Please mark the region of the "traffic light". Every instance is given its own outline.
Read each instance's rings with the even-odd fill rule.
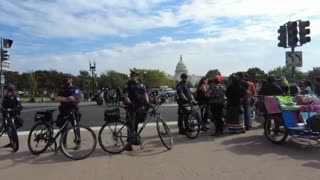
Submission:
[[[279,44],[278,42],[278,47],[281,47],[286,48],[287,46],[287,30],[286,26],[282,25],[284,26],[280,26],[280,28],[278,29],[279,37],[278,35]]]
[[[298,36],[297,23],[296,21],[292,22],[288,22],[287,24],[288,34],[288,43],[289,47],[296,47],[297,45],[298,39],[297,34]]]
[[[1,50],[1,61],[5,61],[8,60],[9,55],[7,50]]]
[[[3,39],[3,44],[4,48],[11,48],[13,41],[14,40],[8,39]]]
[[[310,27],[310,22],[308,21],[299,21],[299,40],[301,45],[305,44],[311,41],[311,38],[308,36],[306,36],[310,34],[310,29],[306,29],[309,25]]]

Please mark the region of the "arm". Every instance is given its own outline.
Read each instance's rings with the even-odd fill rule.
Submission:
[[[128,85],[126,85],[123,90],[123,99],[125,104],[127,105],[132,104],[132,103],[128,95]]]

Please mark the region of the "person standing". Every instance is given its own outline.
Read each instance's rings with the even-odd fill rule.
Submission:
[[[80,121],[81,115],[80,113],[78,104],[80,103],[80,89],[76,86],[73,84],[73,80],[71,75],[67,74],[64,79],[64,86],[60,90],[57,97],[54,99],[59,102],[60,102],[59,110],[60,114],[58,115],[57,124],[58,127],[62,127],[64,124],[66,120],[64,117],[72,112],[75,114],[77,121]]]
[[[177,84],[176,88],[177,94],[178,112],[178,122],[179,134],[184,135],[188,129],[186,129],[187,125],[188,121],[187,123],[188,117],[190,112],[186,109],[191,105],[189,104],[192,100],[191,92],[189,87],[187,84],[188,75],[184,73],[180,75],[181,81]]]
[[[226,124],[227,126],[228,132],[233,133],[245,132],[245,127],[243,113],[242,103],[241,99],[247,94],[247,88],[243,87],[241,83],[241,81],[239,81],[239,77],[232,77],[232,83],[228,86],[226,90],[227,104]]]
[[[209,129],[205,127],[207,120],[205,112],[204,105],[207,105],[208,103],[207,90],[208,92],[208,78],[206,77],[202,77],[197,88],[198,103],[200,107],[201,115],[201,121],[202,119],[201,127],[202,125],[201,129],[202,131],[206,131]]]
[[[223,114],[223,110],[224,106],[226,89],[225,85],[223,84],[223,80],[222,76],[218,75],[215,75],[213,79],[214,79],[214,83],[211,85],[210,86],[208,91],[209,101],[210,108],[214,119],[213,122],[215,123],[216,131],[213,135],[212,133],[213,136],[218,136],[224,133],[223,132],[224,127],[222,118]]]
[[[149,105],[149,99],[145,87],[142,83],[139,82],[139,73],[134,71],[132,71],[130,75],[130,79],[126,84],[123,90],[123,97],[124,103],[127,107],[128,119],[128,134],[127,145],[125,146],[125,150],[129,151],[133,151],[132,145],[139,145],[140,143],[140,138],[137,133],[139,121],[144,111],[143,106],[145,105]]]

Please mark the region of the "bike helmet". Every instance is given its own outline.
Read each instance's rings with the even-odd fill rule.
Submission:
[[[223,77],[219,75],[215,75],[214,77],[214,81],[218,83],[221,83],[223,81]]]

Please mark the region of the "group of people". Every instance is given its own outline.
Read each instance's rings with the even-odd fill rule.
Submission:
[[[253,83],[249,81],[247,76],[243,73],[239,72],[233,78],[232,76],[231,84],[227,86],[224,83],[223,77],[220,75],[214,75],[213,80],[211,83],[207,77],[202,77],[196,91],[192,94],[187,84],[188,75],[184,74],[181,75],[181,81],[176,85],[177,92],[178,114],[178,120],[179,134],[184,134],[189,130],[185,124],[188,117],[182,114],[188,113],[186,107],[194,100],[193,97],[197,100],[202,112],[205,104],[209,105],[213,119],[210,119],[215,123],[216,131],[212,136],[218,136],[224,133],[223,111],[226,106],[226,124],[229,132],[244,132],[251,128],[251,114],[250,105],[253,96],[256,92],[256,89]],[[206,131],[207,129],[205,125],[206,114],[204,114],[201,130]]]
[[[285,93],[299,93],[302,87],[301,93],[313,93],[313,88],[312,84],[309,80],[304,83],[304,87],[280,86],[276,84],[274,76],[269,76],[266,81],[262,83],[261,87],[257,88],[253,83],[249,81],[249,75],[239,72],[231,77],[231,81],[227,86],[221,74],[215,75],[211,78],[203,77],[200,81],[196,91],[193,94],[187,84],[188,74],[181,74],[181,80],[176,87],[177,94],[176,95],[178,106],[178,122],[179,134],[183,135],[190,130],[186,124],[188,116],[184,116],[190,112],[185,108],[196,98],[204,116],[200,119],[206,119],[206,115],[204,112],[204,105],[209,105],[216,131],[212,136],[220,136],[226,129],[231,133],[236,133],[248,131],[252,127],[251,116],[251,107],[253,104],[253,96],[257,94],[264,95],[279,95]],[[126,150],[131,151],[133,145],[139,145],[140,141],[137,132],[139,123],[143,118],[145,114],[144,108],[149,106],[151,101],[144,85],[139,80],[139,73],[132,70],[129,81],[125,85],[122,91],[118,90],[117,94],[122,94],[123,103],[127,106],[128,118],[128,136]],[[72,76],[68,74],[65,78],[65,83],[63,87],[59,92],[55,100],[61,103],[59,107],[60,114],[58,117],[57,125],[63,125],[63,116],[71,111],[76,111],[79,121],[81,115],[78,106],[80,94],[80,89],[73,84]],[[15,93],[15,89],[13,85],[5,86],[4,96],[2,104],[2,109],[10,108],[16,110],[15,116],[17,129],[23,125],[23,121],[19,116],[22,109],[20,98]],[[206,121],[203,120],[201,130],[206,131]],[[287,84],[285,79],[283,79],[283,84]],[[224,110],[226,113],[224,117]]]
[[[181,80],[176,87],[177,91],[178,115],[178,120],[179,134],[185,134],[185,132],[189,130],[185,124],[187,120],[183,114],[188,113],[187,107],[192,101],[197,100],[202,112],[204,115],[201,129],[204,131],[208,130],[205,125],[207,117],[205,113],[203,113],[205,105],[209,105],[213,117],[212,121],[215,123],[216,131],[212,136],[218,136],[224,133],[225,128],[229,133],[235,133],[244,132],[252,128],[252,108],[255,102],[255,95],[269,96],[274,95],[282,95],[287,94],[295,96],[299,94],[305,95],[308,94],[315,94],[313,84],[308,80],[301,82],[299,85],[289,84],[285,77],[282,77],[278,82],[273,75],[269,75],[266,80],[262,81],[258,87],[252,82],[251,82],[248,74],[241,72],[237,72],[226,85],[225,82],[220,74],[215,75],[211,78],[206,77],[202,77],[195,92],[191,92],[187,84],[188,75],[184,74],[181,75]],[[225,124],[223,121],[225,118]]]

